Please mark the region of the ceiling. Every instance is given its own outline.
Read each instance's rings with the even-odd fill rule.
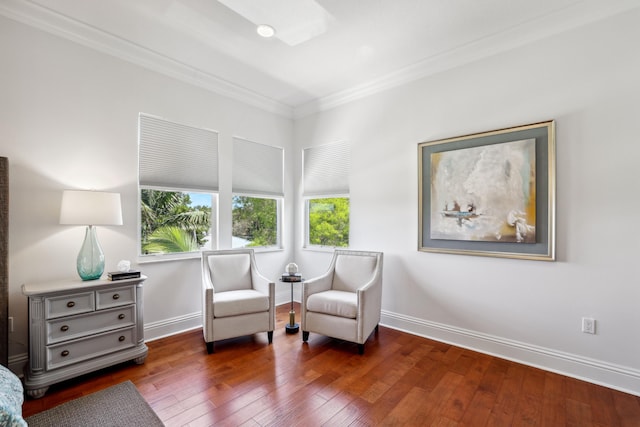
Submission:
[[[286,0],[0,0],[0,14],[15,19],[203,86],[286,114],[326,107],[503,51],[640,6],[639,0]],[[276,36],[268,39],[257,36],[256,23],[272,24],[276,30]]]

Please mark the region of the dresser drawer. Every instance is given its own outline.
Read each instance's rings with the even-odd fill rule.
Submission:
[[[54,369],[69,365],[96,357],[115,352],[128,348],[134,347],[136,344],[134,327],[130,327],[123,329],[109,332],[94,336],[84,338],[50,346],[47,347],[47,369]]]
[[[96,294],[96,306],[98,310],[108,308],[136,303],[135,290],[135,286],[128,286],[126,287],[113,288],[97,291]]]
[[[93,291],[89,292],[81,292],[54,297],[49,297],[45,298],[45,318],[50,319],[77,314],[85,313],[94,311],[95,307],[95,296]]]
[[[98,311],[93,313],[77,315],[73,317],[50,320],[46,322],[46,344],[48,345],[96,334],[111,330],[135,325],[136,317],[135,305],[131,305],[112,309]]]

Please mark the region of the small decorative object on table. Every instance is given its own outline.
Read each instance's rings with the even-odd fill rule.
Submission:
[[[281,277],[281,281],[284,282],[298,282],[302,281],[301,278],[301,274],[297,273],[295,274],[283,274]]]
[[[299,283],[303,281],[302,275],[298,273],[298,267],[295,263],[291,263],[286,266],[287,273],[283,274],[280,280],[291,284],[291,305],[289,315],[289,323],[285,327],[287,333],[297,333],[299,330],[299,324],[295,322],[295,317],[293,293],[293,283]]]
[[[293,263],[289,263],[286,267],[286,272],[290,275],[295,275],[297,272],[298,274],[298,268],[297,264]]]
[[[126,272],[130,270],[131,264],[132,263],[128,260],[120,260],[117,265],[118,271],[122,272]]]
[[[128,270],[130,271],[123,272],[117,271],[119,272],[108,272],[107,276],[108,280],[113,281],[128,279],[140,278],[141,276],[141,272],[137,270]]]
[[[130,269],[131,264],[129,260],[120,260],[117,265],[118,271],[116,272],[108,272],[108,280],[114,281],[128,279],[139,278],[141,275],[140,271]]]

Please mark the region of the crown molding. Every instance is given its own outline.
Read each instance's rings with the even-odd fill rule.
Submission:
[[[441,72],[449,70],[556,35],[639,7],[638,0],[618,0],[603,2],[599,0],[586,0],[576,2],[565,8],[518,25],[451,50],[441,53],[382,77],[331,95],[294,107],[294,119],[300,118],[337,107]]]
[[[637,0],[580,0],[567,7],[448,51],[443,52],[397,71],[346,90],[293,107],[264,96],[154,51],[60,14],[49,9],[26,0],[3,0],[0,4],[0,15],[58,36],[156,72],[202,88],[212,92],[284,117],[296,119],[327,110],[445,71],[504,52],[518,48],[530,43],[640,7]]]
[[[3,0],[0,4],[0,15],[15,21],[22,23],[131,63],[176,79],[202,88],[212,92],[284,117],[293,118],[293,108],[281,103],[229,82],[209,73],[200,70],[156,52],[53,11],[45,7],[23,0]]]

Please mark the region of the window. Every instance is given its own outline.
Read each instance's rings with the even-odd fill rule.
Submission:
[[[213,195],[205,193],[194,193],[148,189],[141,189],[140,199],[141,207],[141,255],[194,252],[204,249],[212,249],[211,221],[212,213],[212,201]]]
[[[303,167],[304,195],[306,206],[305,212],[306,232],[305,246],[349,247],[349,221],[350,217],[349,176],[350,156],[348,144],[332,144],[309,148],[303,150]]]
[[[280,235],[281,209],[283,194],[283,180],[284,174],[283,149],[253,142],[238,138],[233,139],[233,160],[232,189],[234,194],[232,204],[232,247],[281,247]]]
[[[202,249],[217,248],[217,230],[211,225],[216,223],[218,182],[217,133],[209,130],[196,128],[171,122],[141,113],[139,119],[139,176],[140,198],[140,255],[147,255],[198,252]]]
[[[278,200],[271,198],[262,198],[237,195],[233,197],[232,212],[232,247],[236,248],[241,247],[269,247],[278,246],[279,241],[278,237],[279,233],[278,220]]]
[[[308,245],[315,245],[337,247],[347,247],[349,243],[349,197],[335,197],[333,198],[307,199],[308,239]]]

